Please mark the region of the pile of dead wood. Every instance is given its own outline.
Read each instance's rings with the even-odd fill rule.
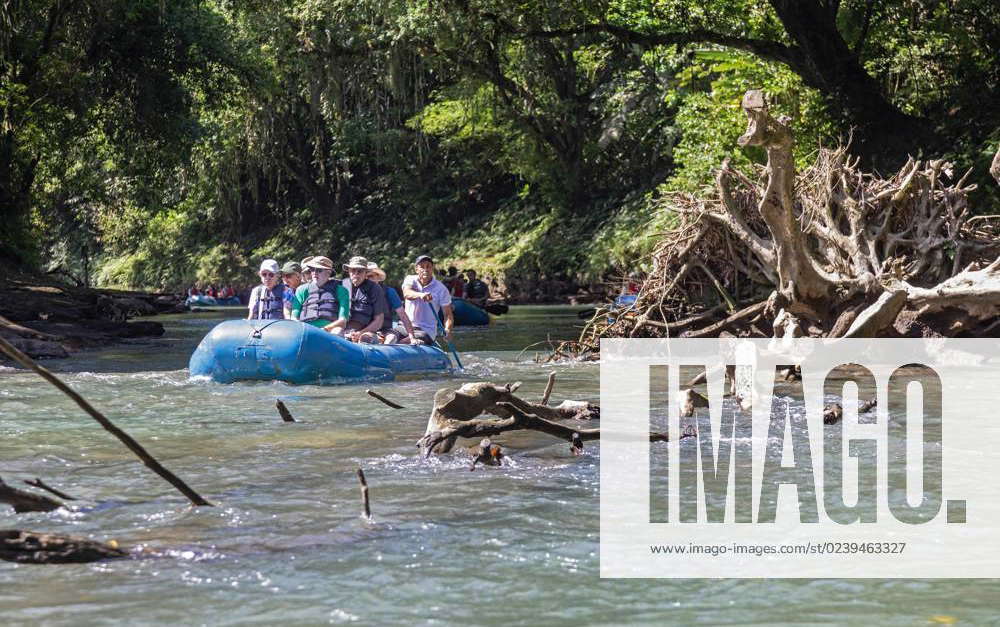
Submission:
[[[478,445],[467,449],[472,458],[472,470],[478,464],[499,465],[503,457],[502,449],[488,437],[512,431],[523,430],[538,431],[569,442],[572,455],[580,455],[583,451],[583,442],[601,439],[600,427],[580,428],[580,421],[592,421],[600,418],[600,406],[584,401],[566,400],[554,407],[547,405],[554,383],[554,372],[549,378],[546,389],[540,402],[528,401],[516,395],[520,382],[500,385],[488,382],[467,383],[457,389],[443,388],[437,391],[424,435],[417,443],[427,457],[433,453],[449,453],[459,438],[483,438]],[[669,440],[667,433],[649,432],[650,442],[665,442]],[[695,436],[693,431],[685,431],[680,438]]]
[[[0,279],[0,335],[32,358],[63,358],[75,351],[88,348],[104,347],[110,344],[135,338],[158,337],[165,332],[161,323],[149,321],[129,322],[133,318],[164,313],[176,313],[188,310],[180,295],[133,292],[76,287],[34,276],[13,274]]]
[[[886,179],[863,171],[845,147],[820,150],[813,166],[797,174],[792,154],[793,139],[787,118],[772,118],[760,91],[749,91],[741,103],[750,123],[739,145],[763,147],[767,154],[767,166],[747,175],[725,161],[717,173],[715,189],[707,196],[675,195],[664,200],[665,208],[679,217],[675,227],[664,235],[652,258],[653,269],[642,285],[633,308],[597,311],[580,338],[579,350],[596,350],[600,337],[666,337],[771,336],[858,337],[984,336],[1000,332],[1000,216],[975,215],[968,196],[976,187],[967,183],[969,173],[956,177],[951,164],[941,160],[911,160],[895,175]],[[990,171],[1000,182],[1000,150]]]

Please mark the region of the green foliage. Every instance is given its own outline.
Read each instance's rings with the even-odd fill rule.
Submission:
[[[205,284],[241,284],[247,282],[249,272],[252,268],[239,246],[232,244],[218,244],[197,257],[195,265],[195,277],[198,282]]]
[[[194,282],[248,282],[262,257],[286,261],[322,253],[336,260],[363,253],[397,277],[423,252],[494,275],[529,274],[589,281],[634,268],[672,217],[661,209],[664,193],[703,189],[726,156],[744,169],[763,160],[762,152],[735,144],[746,125],[738,103],[747,88],[765,89],[775,112],[791,116],[800,166],[818,146],[848,138],[855,114],[823,71],[829,60],[787,58],[775,52],[803,35],[768,2],[657,0],[559,2],[352,0],[293,0],[284,3],[222,0],[96,0],[84,3],[26,0],[0,6],[0,45],[0,255],[120,286],[181,287]],[[983,190],[975,210],[995,213],[997,194],[984,172],[1000,138],[1000,4],[983,0],[914,3],[843,0],[833,27],[871,80],[871,93],[940,132],[959,169],[974,165]],[[818,6],[818,0],[801,0],[798,10]]]
[[[713,171],[729,156],[736,167],[747,167],[751,162],[764,163],[764,154],[760,148],[740,148],[736,141],[746,128],[746,118],[740,107],[742,96],[748,89],[763,89],[768,95],[773,114],[790,116],[795,139],[795,154],[798,167],[805,167],[819,146],[839,141],[835,124],[825,112],[820,94],[802,85],[801,79],[786,68],[762,61],[748,54],[717,50],[703,50],[695,53],[695,62],[678,74],[680,88],[689,91],[679,109],[676,121],[682,138],[675,149],[676,173],[663,187],[667,190],[696,191],[714,181]]]

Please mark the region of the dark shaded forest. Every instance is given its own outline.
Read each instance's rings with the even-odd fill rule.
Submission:
[[[991,0],[780,0],[564,2],[299,0],[284,3],[222,0],[11,0],[0,7],[0,257],[22,269],[51,272],[78,284],[169,289],[197,282],[247,282],[262,256],[288,260],[319,253],[337,259],[362,253],[397,275],[419,251],[502,278],[541,277],[570,285],[600,282],[648,264],[660,233],[678,223],[671,198],[711,188],[720,163],[748,172],[767,158],[762,147],[736,144],[746,125],[739,101],[749,88],[766,91],[773,114],[789,116],[797,165],[810,163],[819,148],[847,143],[863,168],[891,175],[908,157],[946,158],[978,188],[970,196],[973,213],[1000,213],[996,189],[986,172],[1000,139],[1000,6]]]

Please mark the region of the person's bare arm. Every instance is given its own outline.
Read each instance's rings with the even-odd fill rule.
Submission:
[[[428,292],[423,292],[415,290],[410,287],[411,283],[402,285],[403,297],[406,300],[423,300],[429,302],[432,300],[433,296]]]
[[[340,334],[341,330],[345,329],[347,321],[343,318],[337,318],[339,319],[323,327],[325,331],[336,334]]]
[[[381,328],[384,320],[384,313],[377,313],[372,319],[370,323],[362,329],[360,330],[359,334],[370,333],[374,333]]]
[[[413,329],[412,322],[406,312],[404,307],[400,307],[395,310],[402,324],[408,335],[413,336]]]
[[[403,297],[406,300],[424,300],[424,293],[411,288],[412,282],[409,283],[403,283],[401,286]]]

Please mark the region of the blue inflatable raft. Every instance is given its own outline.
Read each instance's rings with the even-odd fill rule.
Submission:
[[[452,298],[454,321],[456,325],[473,326],[489,325],[490,321],[489,315],[485,310],[478,307],[461,298]]]
[[[189,306],[238,306],[242,304],[238,297],[234,296],[226,299],[218,299],[210,296],[202,295],[198,295],[196,296],[190,296],[186,299],[185,303]]]
[[[185,300],[185,304],[189,306],[216,306],[218,303],[214,297],[203,295],[196,295],[194,296],[190,296]]]
[[[292,320],[231,320],[220,323],[207,334],[190,358],[189,369],[192,377],[205,376],[223,384],[243,380],[279,380],[295,384],[318,383],[326,384],[358,382],[364,380],[390,380],[401,373],[451,370],[451,364],[447,355],[436,346],[414,345],[374,345],[353,343],[307,324]]]

